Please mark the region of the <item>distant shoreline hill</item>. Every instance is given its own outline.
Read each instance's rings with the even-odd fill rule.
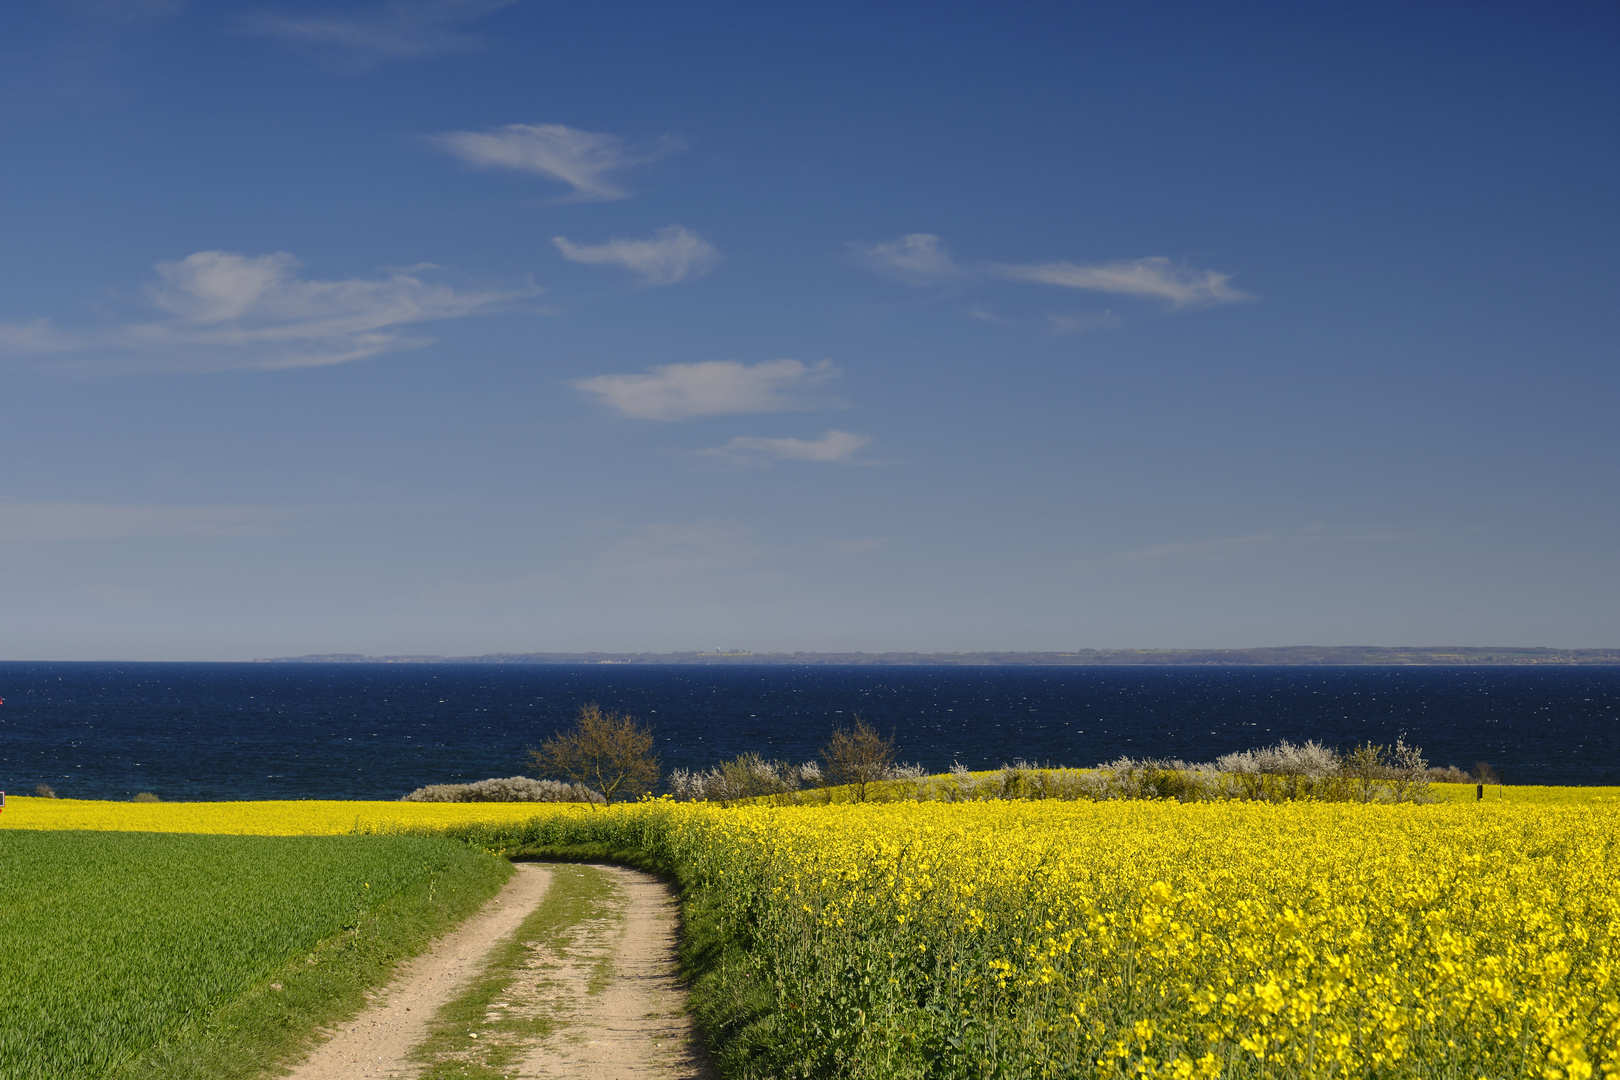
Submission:
[[[869,653],[796,652],[792,653],[712,652],[641,653],[502,653],[455,657],[431,655],[370,656],[342,653],[259,659],[262,663],[567,664],[872,666],[884,665],[981,666],[1033,665],[1046,666],[1437,666],[1620,665],[1620,649],[1556,649],[1540,647],[1452,647],[1293,646],[1264,648],[1195,650],[1081,650],[1073,652]]]

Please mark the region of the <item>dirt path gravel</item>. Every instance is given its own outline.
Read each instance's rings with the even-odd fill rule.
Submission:
[[[671,889],[651,876],[618,867],[519,863],[511,881],[487,907],[443,939],[427,954],[412,961],[360,1016],[343,1024],[290,1074],[294,1080],[403,1079],[473,1073],[529,1080],[587,1077],[593,1080],[713,1080],[693,1031],[676,968],[677,905]],[[479,1017],[449,1022],[439,1010],[451,1011],[486,970],[510,972],[510,981]],[[524,958],[514,969],[493,958],[514,947],[521,929]],[[589,895],[589,902],[564,903],[570,895]]]
[[[700,1053],[686,1008],[685,992],[675,973],[677,904],[671,888],[653,877],[620,867],[602,866],[589,868],[610,878],[615,898],[601,907],[597,917],[579,922],[570,942],[560,948],[536,950],[517,996],[547,1003],[557,1029],[548,1037],[536,1040],[515,1076],[604,1080],[706,1080],[712,1075]]]
[[[461,992],[482,969],[488,953],[499,940],[514,932],[543,899],[550,881],[549,868],[542,863],[515,864],[513,877],[485,907],[437,942],[431,951],[404,964],[391,984],[360,1015],[344,1023],[289,1075],[295,1080],[349,1080],[353,1078],[414,1076],[419,1070],[409,1059],[410,1051],[426,1037],[435,1012]]]

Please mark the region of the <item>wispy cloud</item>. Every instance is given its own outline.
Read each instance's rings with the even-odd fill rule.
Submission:
[[[430,144],[474,167],[510,169],[547,177],[564,183],[574,190],[561,201],[607,201],[625,198],[629,194],[610,180],[609,175],[631,166],[656,160],[677,149],[677,144],[668,138],[640,147],[631,146],[622,136],[582,131],[559,124],[514,124],[486,132],[449,132],[427,137]]]
[[[1173,262],[1168,257],[1155,256],[1095,264],[1056,262],[1028,264],[991,264],[990,272],[1008,279],[1047,284],[1087,291],[1162,299],[1174,307],[1205,306],[1250,300],[1254,297],[1229,286],[1231,275],[1209,270],[1197,270]]]
[[[181,260],[156,264],[157,280],[143,289],[149,302],[168,317],[96,331],[64,331],[44,320],[0,325],[0,354],[82,354],[82,366],[195,372],[325,366],[428,343],[428,339],[408,335],[405,326],[491,312],[510,300],[539,293],[536,287],[507,291],[463,291],[424,280],[419,267],[378,279],[310,280],[296,276],[297,260],[285,253],[252,256],[220,251],[202,251]]]
[[[1121,320],[1111,311],[1103,311],[1077,314],[1066,314],[1048,313],[1047,318],[1053,336],[1069,336],[1094,330],[1114,328],[1121,325]]]
[[[1279,533],[1270,531],[1237,536],[1193,541],[1162,543],[1124,553],[1123,558],[1132,561],[1173,558],[1204,559],[1235,555],[1259,549],[1291,545],[1326,543],[1382,543],[1422,539],[1421,534],[1403,533],[1335,533],[1317,523],[1294,532]]]
[[[781,461],[795,461],[833,463],[850,463],[852,456],[873,442],[870,436],[832,429],[819,438],[812,440],[793,438],[735,437],[723,446],[697,452],[703,456],[721,458],[737,464],[766,465]]]
[[[48,320],[37,319],[26,323],[0,323],[0,354],[40,354],[69,352],[85,347],[87,338],[61,330]]]
[[[229,505],[129,505],[9,500],[0,499],[0,542],[36,542],[115,539],[130,537],[245,537],[275,535],[300,512],[283,508]]]
[[[961,276],[964,272],[942,248],[940,236],[915,232],[886,243],[870,244],[852,242],[847,246],[855,259],[875,272],[916,285],[926,285]]]
[[[1000,263],[958,263],[944,249],[940,236],[917,232],[878,245],[852,241],[847,247],[856,260],[874,272],[918,286],[935,285],[951,279],[992,277],[1118,295],[1166,300],[1172,308],[1211,306],[1255,299],[1230,284],[1232,275],[1208,269],[1197,269],[1161,255],[1086,264],[1064,261],[1022,264]],[[979,306],[969,310],[969,314],[987,321],[1003,321]],[[1054,328],[1071,333],[1064,321],[1073,317],[1053,316]]]
[[[715,361],[657,366],[645,373],[604,375],[570,381],[569,386],[596,395],[602,403],[624,415],[640,419],[679,420],[718,415],[785,411],[826,407],[837,402],[808,393],[835,378],[839,371],[829,360],[807,365],[797,360],[783,359],[747,365],[734,361]]]
[[[717,249],[696,234],[679,225],[664,227],[648,239],[612,239],[600,245],[576,245],[560,235],[552,239],[564,258],[581,264],[618,266],[637,274],[648,285],[669,285],[706,273],[718,258]]]
[[[768,551],[753,538],[752,530],[740,524],[725,522],[700,521],[688,523],[653,523],[632,527],[629,533],[600,551],[592,568],[595,574],[613,579],[634,578],[678,578],[693,575],[750,568],[759,564]]]
[[[516,2],[511,0],[399,0],[376,7],[371,14],[354,17],[327,14],[311,15],[260,13],[248,16],[243,25],[251,33],[290,41],[346,49],[356,63],[367,68],[383,60],[418,57],[439,53],[466,51],[480,45],[478,37],[454,29],[457,25],[473,21]]]
[[[968,316],[981,321],[1002,325],[1015,325],[1015,321],[1001,316],[980,305],[974,305],[965,311]]]

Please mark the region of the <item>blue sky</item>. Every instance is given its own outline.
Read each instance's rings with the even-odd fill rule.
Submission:
[[[328,651],[458,654],[534,650],[955,650],[1345,644],[1619,645],[1616,357],[1620,352],[1620,12],[1605,3],[567,5],[520,0],[335,3],[64,0],[9,6],[0,45],[6,199],[0,202],[0,605],[0,655],[18,658],[234,659]]]

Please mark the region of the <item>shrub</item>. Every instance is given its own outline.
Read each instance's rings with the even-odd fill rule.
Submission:
[[[132,797],[131,801],[138,803],[155,803],[163,801],[158,795],[150,792],[141,792]]]
[[[1392,748],[1368,744],[1345,756],[1312,741],[1297,745],[1283,741],[1274,746],[1225,755],[1211,763],[1190,763],[1182,760],[1120,758],[1087,771],[1016,761],[988,774],[975,775],[958,762],[945,777],[917,779],[914,792],[888,785],[875,796],[888,801],[912,798],[919,801],[1156,800],[1172,799],[1181,802],[1228,800],[1278,802],[1297,801],[1429,802],[1429,783],[1450,778],[1448,772],[1429,769],[1418,748],[1407,746],[1402,736]],[[908,767],[890,773],[911,780],[914,769]]]
[[[983,777],[975,777],[959,763],[954,763],[951,772],[952,782],[945,788],[947,801],[992,799],[1015,800],[1071,799],[1095,797],[1095,793],[1079,782],[1082,775],[1078,771],[1039,765],[1023,760],[1019,760]]]
[[[1300,746],[1284,740],[1271,747],[1222,756],[1213,763],[1122,759],[1098,767],[1095,775],[1105,798],[1174,798],[1181,802],[1228,799],[1276,802],[1295,801],[1428,802],[1430,772],[1419,748],[1406,745],[1401,735],[1392,748],[1367,742],[1343,756],[1311,740]]]
[[[786,761],[768,760],[753,752],[748,752],[705,771],[674,770],[670,778],[670,787],[675,798],[688,801],[712,801],[728,805],[738,800],[796,792],[802,785],[820,783],[821,771],[817,764],[794,765]]]
[[[515,776],[508,778],[494,778],[468,784],[440,784],[421,787],[402,797],[401,801],[420,802],[581,802],[602,803],[606,801],[601,794],[579,784]]]
[[[1215,766],[1220,772],[1278,775],[1295,775],[1318,779],[1334,775],[1340,766],[1339,756],[1334,751],[1311,740],[1299,746],[1283,740],[1273,747],[1224,755],[1217,759]]]
[[[34,787],[34,797],[47,798],[53,799],[58,797],[55,790],[47,784],[41,783]]]
[[[892,755],[892,743],[858,720],[855,731],[834,733],[845,741],[835,762],[832,747],[827,749],[830,779],[847,787],[842,796],[826,791],[812,801],[890,802],[1174,800],[1180,802],[1227,801],[1428,802],[1432,782],[1472,782],[1458,769],[1430,769],[1419,748],[1406,745],[1403,735],[1390,747],[1366,743],[1344,755],[1315,742],[1293,744],[1284,740],[1275,745],[1221,756],[1214,762],[1194,763],[1178,760],[1122,757],[1088,771],[1017,761],[987,774],[974,774],[957,761],[946,776],[929,776],[921,765],[880,762],[881,755]],[[732,803],[766,796],[777,802],[802,803],[813,800],[798,789],[809,782],[813,765],[797,766],[748,753],[703,772],[675,771],[670,781],[677,800]]]

